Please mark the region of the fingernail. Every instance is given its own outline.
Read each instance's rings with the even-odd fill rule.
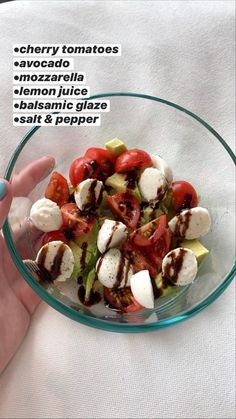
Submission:
[[[6,196],[7,192],[7,188],[6,183],[0,180],[0,201]]]
[[[42,180],[46,178],[53,170],[55,166],[55,161],[54,161],[50,162],[50,163],[46,169],[42,177]],[[52,159],[51,156],[46,156],[42,159],[48,159],[46,160]]]

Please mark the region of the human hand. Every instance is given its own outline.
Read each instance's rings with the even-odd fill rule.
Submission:
[[[14,175],[11,184],[0,178],[0,373],[1,373],[15,353],[23,340],[29,325],[31,317],[40,301],[40,299],[22,278],[16,268],[8,251],[4,238],[1,234],[1,229],[10,209],[13,196],[27,196],[41,180],[43,180],[53,169],[55,162],[52,157],[45,157],[32,163],[24,169],[21,173]]]

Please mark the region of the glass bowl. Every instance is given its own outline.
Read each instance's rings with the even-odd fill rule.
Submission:
[[[30,162],[46,155],[53,155],[56,160],[56,170],[68,177],[68,172],[71,162],[89,147],[95,146],[102,147],[107,140],[117,137],[125,141],[129,148],[137,147],[161,156],[169,163],[173,170],[175,180],[186,180],[193,183],[201,197],[201,205],[209,209],[212,219],[211,231],[201,241],[211,252],[201,265],[194,283],[186,287],[178,287],[171,295],[157,299],[154,310],[145,309],[136,313],[119,313],[106,308],[102,302],[89,308],[82,306],[77,298],[78,286],[74,280],[64,284],[52,285],[47,291],[38,283],[22,263],[21,245],[16,243],[11,218],[6,221],[3,230],[8,247],[14,262],[22,276],[40,297],[51,306],[72,319],[89,326],[115,332],[142,332],[156,330],[179,322],[189,318],[206,307],[222,294],[235,275],[234,234],[235,207],[234,192],[234,183],[235,155],[219,134],[203,120],[188,110],[166,100],[141,94],[127,93],[105,93],[92,96],[91,100],[105,98],[110,100],[110,113],[101,113],[101,127],[34,127],[26,134],[13,154],[5,174],[6,179],[10,180],[13,172],[21,170]],[[30,235],[26,235],[24,245],[24,258],[33,258],[37,255]],[[49,179],[45,179],[33,191],[29,197],[32,202],[42,198]],[[21,212],[21,221],[29,216],[29,205],[25,205],[25,198],[17,197],[13,202]]]

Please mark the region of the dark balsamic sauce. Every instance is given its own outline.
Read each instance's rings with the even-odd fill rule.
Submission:
[[[182,267],[183,263],[184,256],[186,252],[186,250],[182,248],[180,248],[179,253],[177,256],[175,251],[174,251],[169,255],[170,261],[165,267],[163,271],[163,277],[166,281],[170,281],[175,284],[176,284],[178,277],[178,275]],[[174,270],[173,271],[173,272],[170,271]]]
[[[125,177],[126,187],[129,189],[135,189],[137,185],[137,183],[138,175],[136,171],[132,171],[125,173]]]
[[[189,193],[186,193],[184,197],[184,199],[181,206],[178,210],[179,212],[183,210],[188,209],[192,207],[193,195]]]
[[[81,213],[85,215],[90,211],[91,214],[100,204],[102,199],[103,193],[103,188],[101,188],[98,196],[96,198],[96,192],[97,180],[95,179],[93,179],[88,191],[89,192],[88,199],[88,200],[82,212],[81,210]]]
[[[104,253],[99,259],[96,269],[97,275],[98,275],[100,269],[102,264],[103,259],[105,255]]]
[[[83,270],[85,267],[86,257],[88,244],[87,242],[83,242],[81,246],[82,252],[80,260],[81,269]]]
[[[108,240],[106,245],[106,249],[108,249],[113,237],[115,232],[117,229],[119,222],[117,221],[116,220],[114,225],[113,225],[111,234]]]
[[[58,249],[57,253],[55,257],[52,265],[50,271],[45,268],[45,262],[48,251],[48,247],[47,245],[43,247],[40,253],[37,263],[39,267],[41,273],[40,277],[40,281],[45,282],[52,282],[58,278],[58,277],[61,273],[61,266],[63,258],[65,251],[65,245],[63,242]]]
[[[192,215],[191,209],[184,213],[186,214],[180,213],[178,216],[178,220],[175,227],[174,234],[175,235],[180,235],[181,237],[185,237],[185,234],[187,230],[189,227],[190,220]]]
[[[157,196],[156,201],[157,199],[158,203],[163,199],[168,189],[168,185],[164,186],[160,186],[157,190]]]
[[[98,303],[101,301],[101,295],[97,292],[93,292],[95,291],[91,290],[90,297],[89,301],[85,301],[85,292],[86,294],[85,288],[82,284],[79,288],[78,292],[78,296],[79,300],[84,306],[89,307]]]

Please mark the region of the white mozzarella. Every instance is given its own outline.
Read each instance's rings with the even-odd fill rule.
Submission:
[[[75,188],[74,196],[75,200],[75,201],[79,209],[82,211],[99,206],[102,196],[103,188],[103,184],[102,182],[95,179],[87,179],[83,181]]]
[[[165,160],[163,160],[160,156],[156,155],[151,155],[152,160],[154,167],[160,170],[170,184],[173,180],[173,175],[172,170]]]
[[[99,231],[97,239],[97,246],[100,252],[103,253],[110,248],[117,247],[118,247],[126,240],[128,233],[127,227],[121,222],[112,220],[106,219],[103,224],[100,230]]]
[[[143,270],[138,272],[131,276],[130,281],[131,290],[134,297],[137,301],[140,304],[144,307],[152,309],[153,307],[154,309],[154,296],[153,289],[150,277],[148,270]]]
[[[197,272],[197,260],[194,254],[190,249],[184,248],[176,248],[168,253],[164,258],[162,262],[162,273],[163,277],[168,279],[174,284],[180,286],[184,286],[192,283],[196,276]]]
[[[61,213],[60,209],[56,203],[46,198],[42,198],[34,203],[31,208],[30,214],[30,218],[35,227],[44,232],[47,232],[57,230],[61,227],[63,222]]]
[[[141,175],[139,181],[139,188],[142,195],[147,201],[154,201],[154,199],[156,203],[162,200],[163,199],[168,188],[167,180],[166,179],[160,170],[155,168],[146,168]]]
[[[132,268],[128,260],[122,256],[120,250],[115,248],[110,248],[106,253],[101,256],[97,262],[96,266],[96,270],[99,281],[107,288],[122,288],[130,285],[130,277],[132,276],[133,272]]]
[[[44,245],[39,251],[37,255],[36,262],[47,271],[51,275],[53,280],[57,280],[63,282],[70,278],[74,268],[74,262],[75,264],[74,257],[72,251],[69,246],[61,241],[53,241]]]
[[[200,207],[197,207],[189,209],[183,211],[178,215],[171,219],[168,224],[172,232],[176,235],[190,240],[192,239],[196,239],[207,234],[210,231],[211,221],[209,213],[207,209]]]

